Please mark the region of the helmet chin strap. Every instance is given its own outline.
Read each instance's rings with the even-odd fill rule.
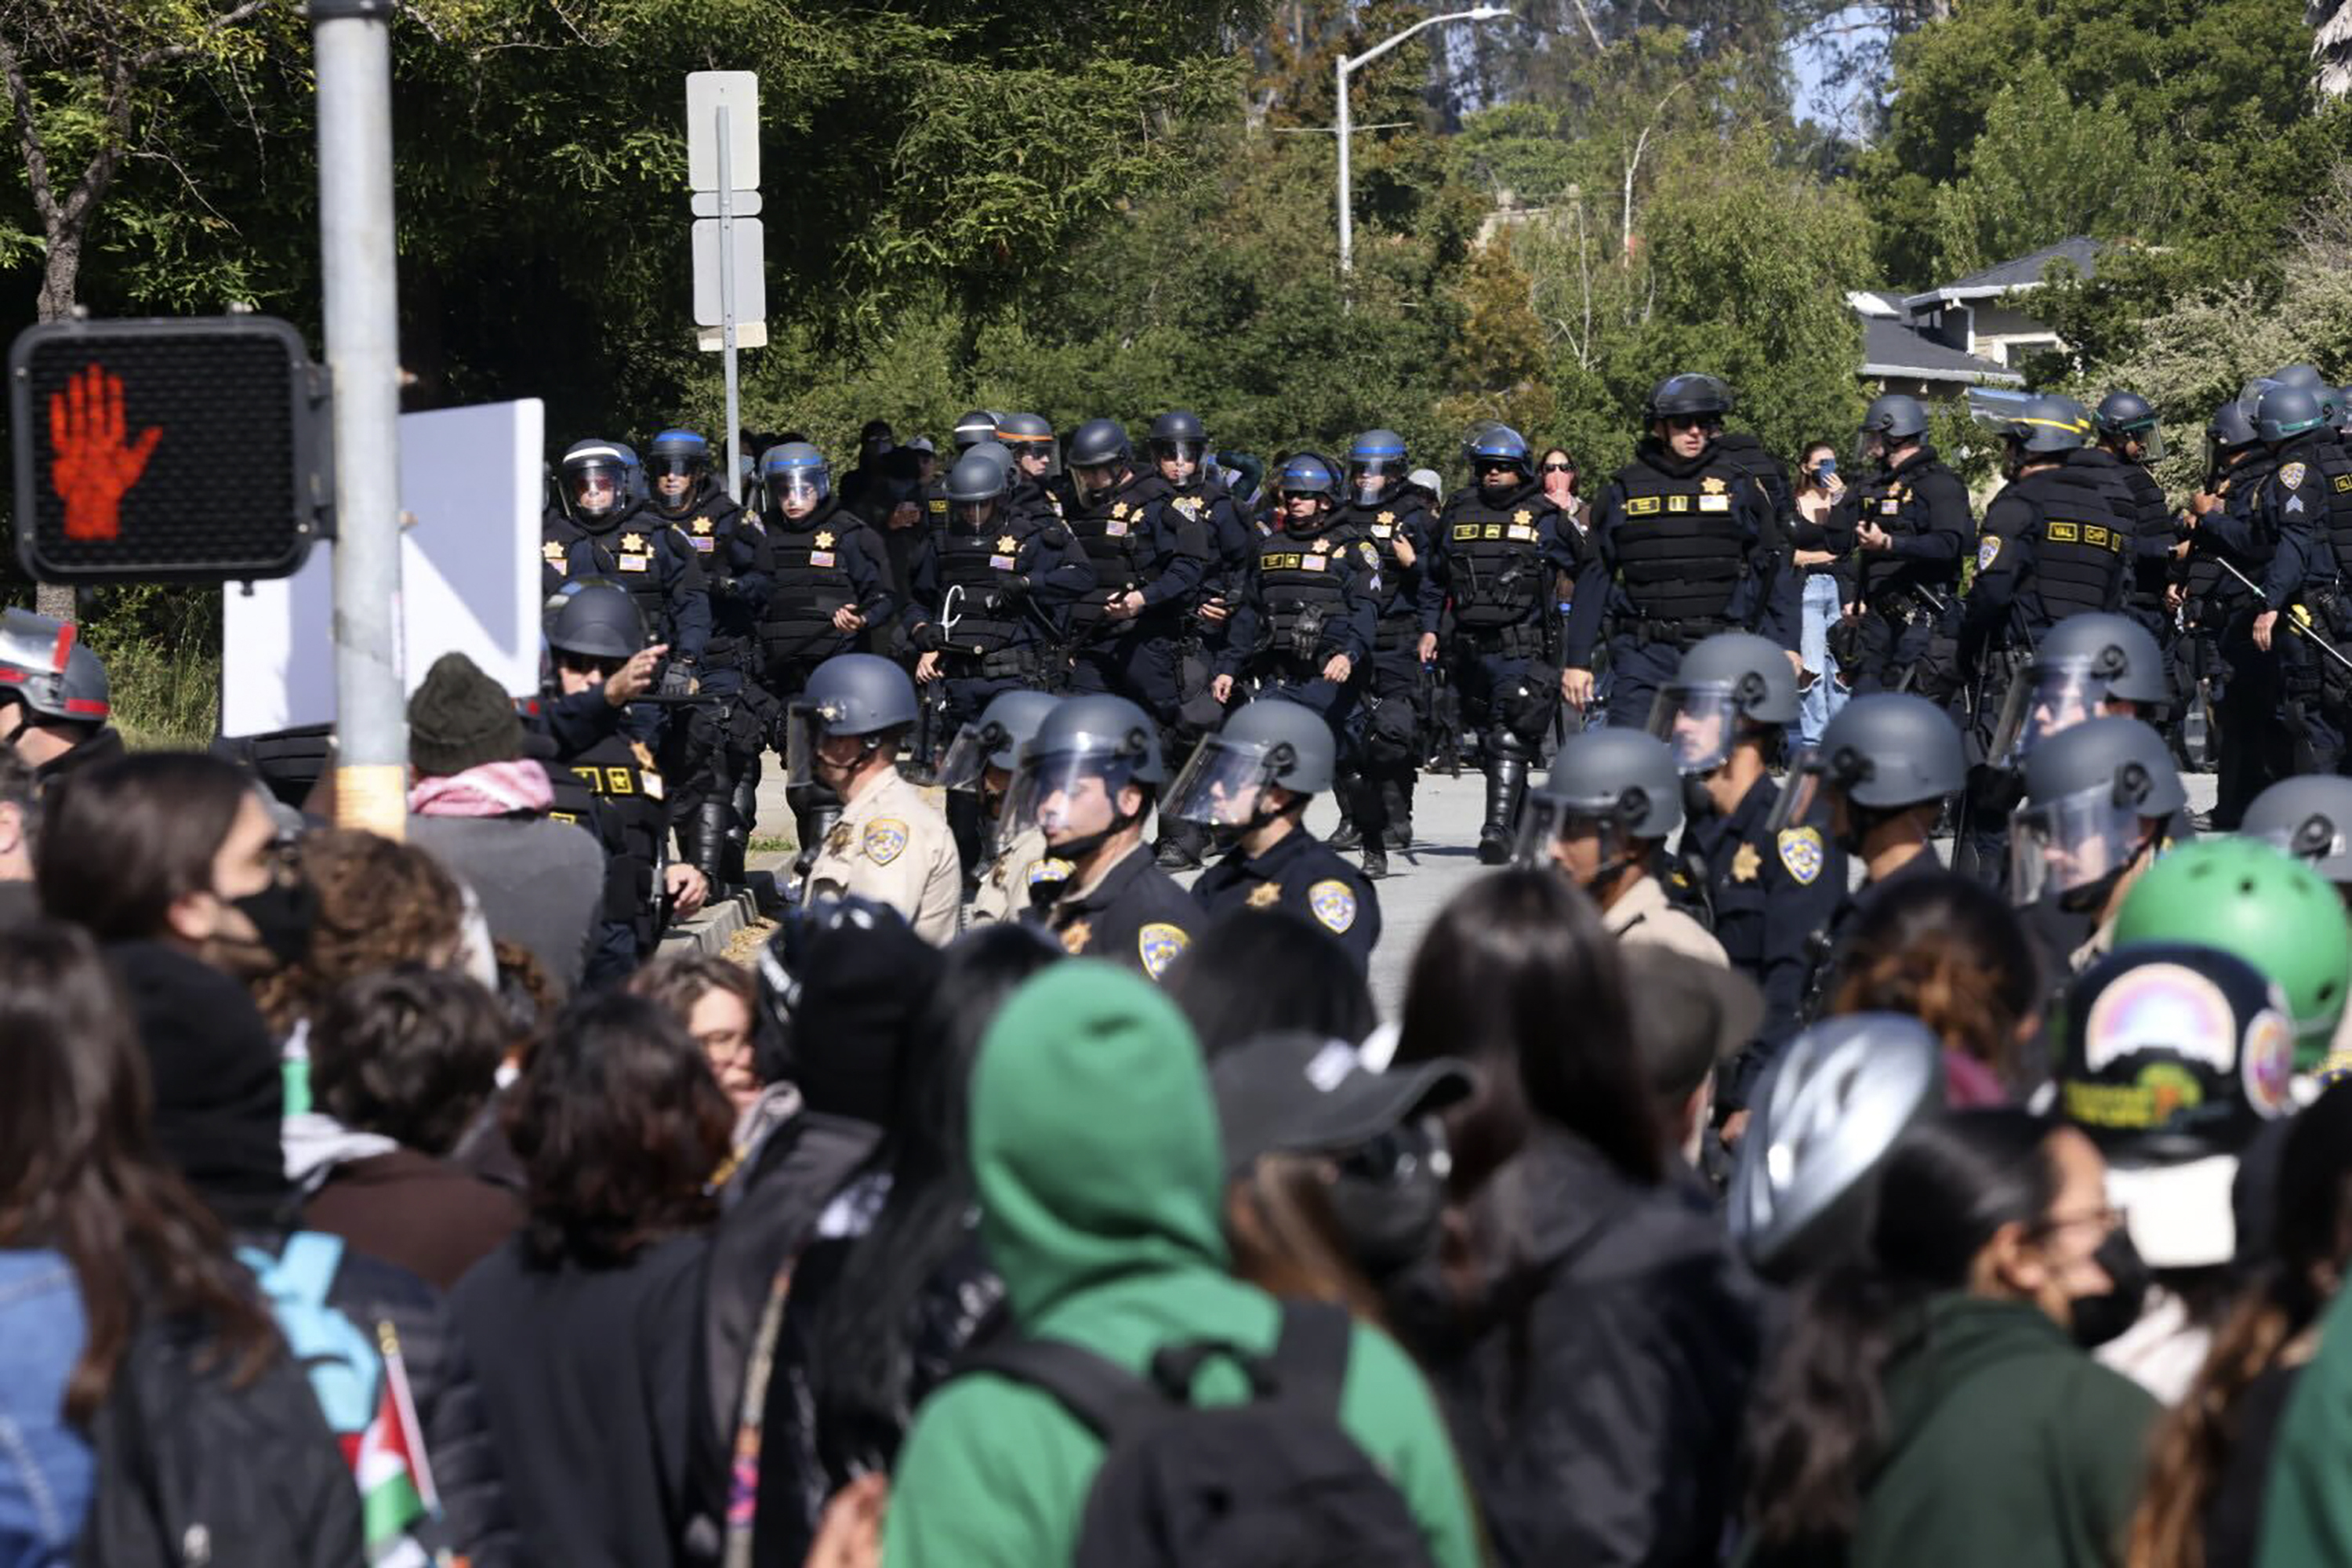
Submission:
[[[1074,862],[1085,861],[1101,849],[1115,837],[1128,828],[1140,823],[1144,814],[1144,808],[1132,813],[1120,812],[1115,808],[1112,819],[1106,827],[1095,833],[1060,844],[1047,843],[1053,856]]]

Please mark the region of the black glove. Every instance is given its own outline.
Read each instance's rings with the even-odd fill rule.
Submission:
[[[1016,605],[1027,597],[1032,588],[1031,578],[1025,574],[1014,574],[1001,577],[995,597],[997,605]]]
[[[666,664],[656,695],[663,700],[677,700],[691,696],[698,689],[693,665],[686,660],[672,660]]]
[[[910,639],[913,646],[919,651],[935,652],[943,649],[946,644],[945,635],[936,623],[926,622],[914,628]]]

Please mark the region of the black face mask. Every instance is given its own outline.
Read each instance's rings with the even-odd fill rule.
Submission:
[[[2153,1276],[2133,1243],[2127,1228],[2118,1226],[2092,1256],[2111,1281],[2111,1290],[2096,1295],[2074,1298],[2071,1303],[2071,1333],[2078,1345],[2088,1351],[2116,1339],[2138,1321]]]
[[[319,911],[319,896],[309,881],[298,879],[278,883],[229,902],[254,926],[258,942],[282,968],[293,966],[307,955]]]
[[[1329,1190],[1333,1215],[1351,1257],[1368,1278],[1379,1281],[1435,1253],[1445,1201],[1446,1160],[1443,1139],[1431,1118],[1397,1129],[1342,1158]]]
[[[1681,781],[1681,796],[1686,817],[1696,819],[1709,817],[1717,814],[1717,808],[1705,776],[1685,774]]]

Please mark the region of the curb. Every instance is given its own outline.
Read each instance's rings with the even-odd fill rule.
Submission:
[[[670,928],[657,946],[658,956],[691,953],[722,956],[730,940],[759,918],[757,902],[748,890],[708,906],[690,920]]]

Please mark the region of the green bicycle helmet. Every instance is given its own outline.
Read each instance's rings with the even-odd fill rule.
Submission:
[[[2307,1073],[2323,1064],[2345,1006],[2347,973],[2352,972],[2352,938],[2341,896],[2315,869],[2263,841],[2218,836],[2183,846],[2160,858],[2140,879],[2118,911],[2114,936],[2116,948],[2144,942],[2191,942],[2219,949],[2248,962],[2283,992],[2294,1021],[2296,1069]]]

